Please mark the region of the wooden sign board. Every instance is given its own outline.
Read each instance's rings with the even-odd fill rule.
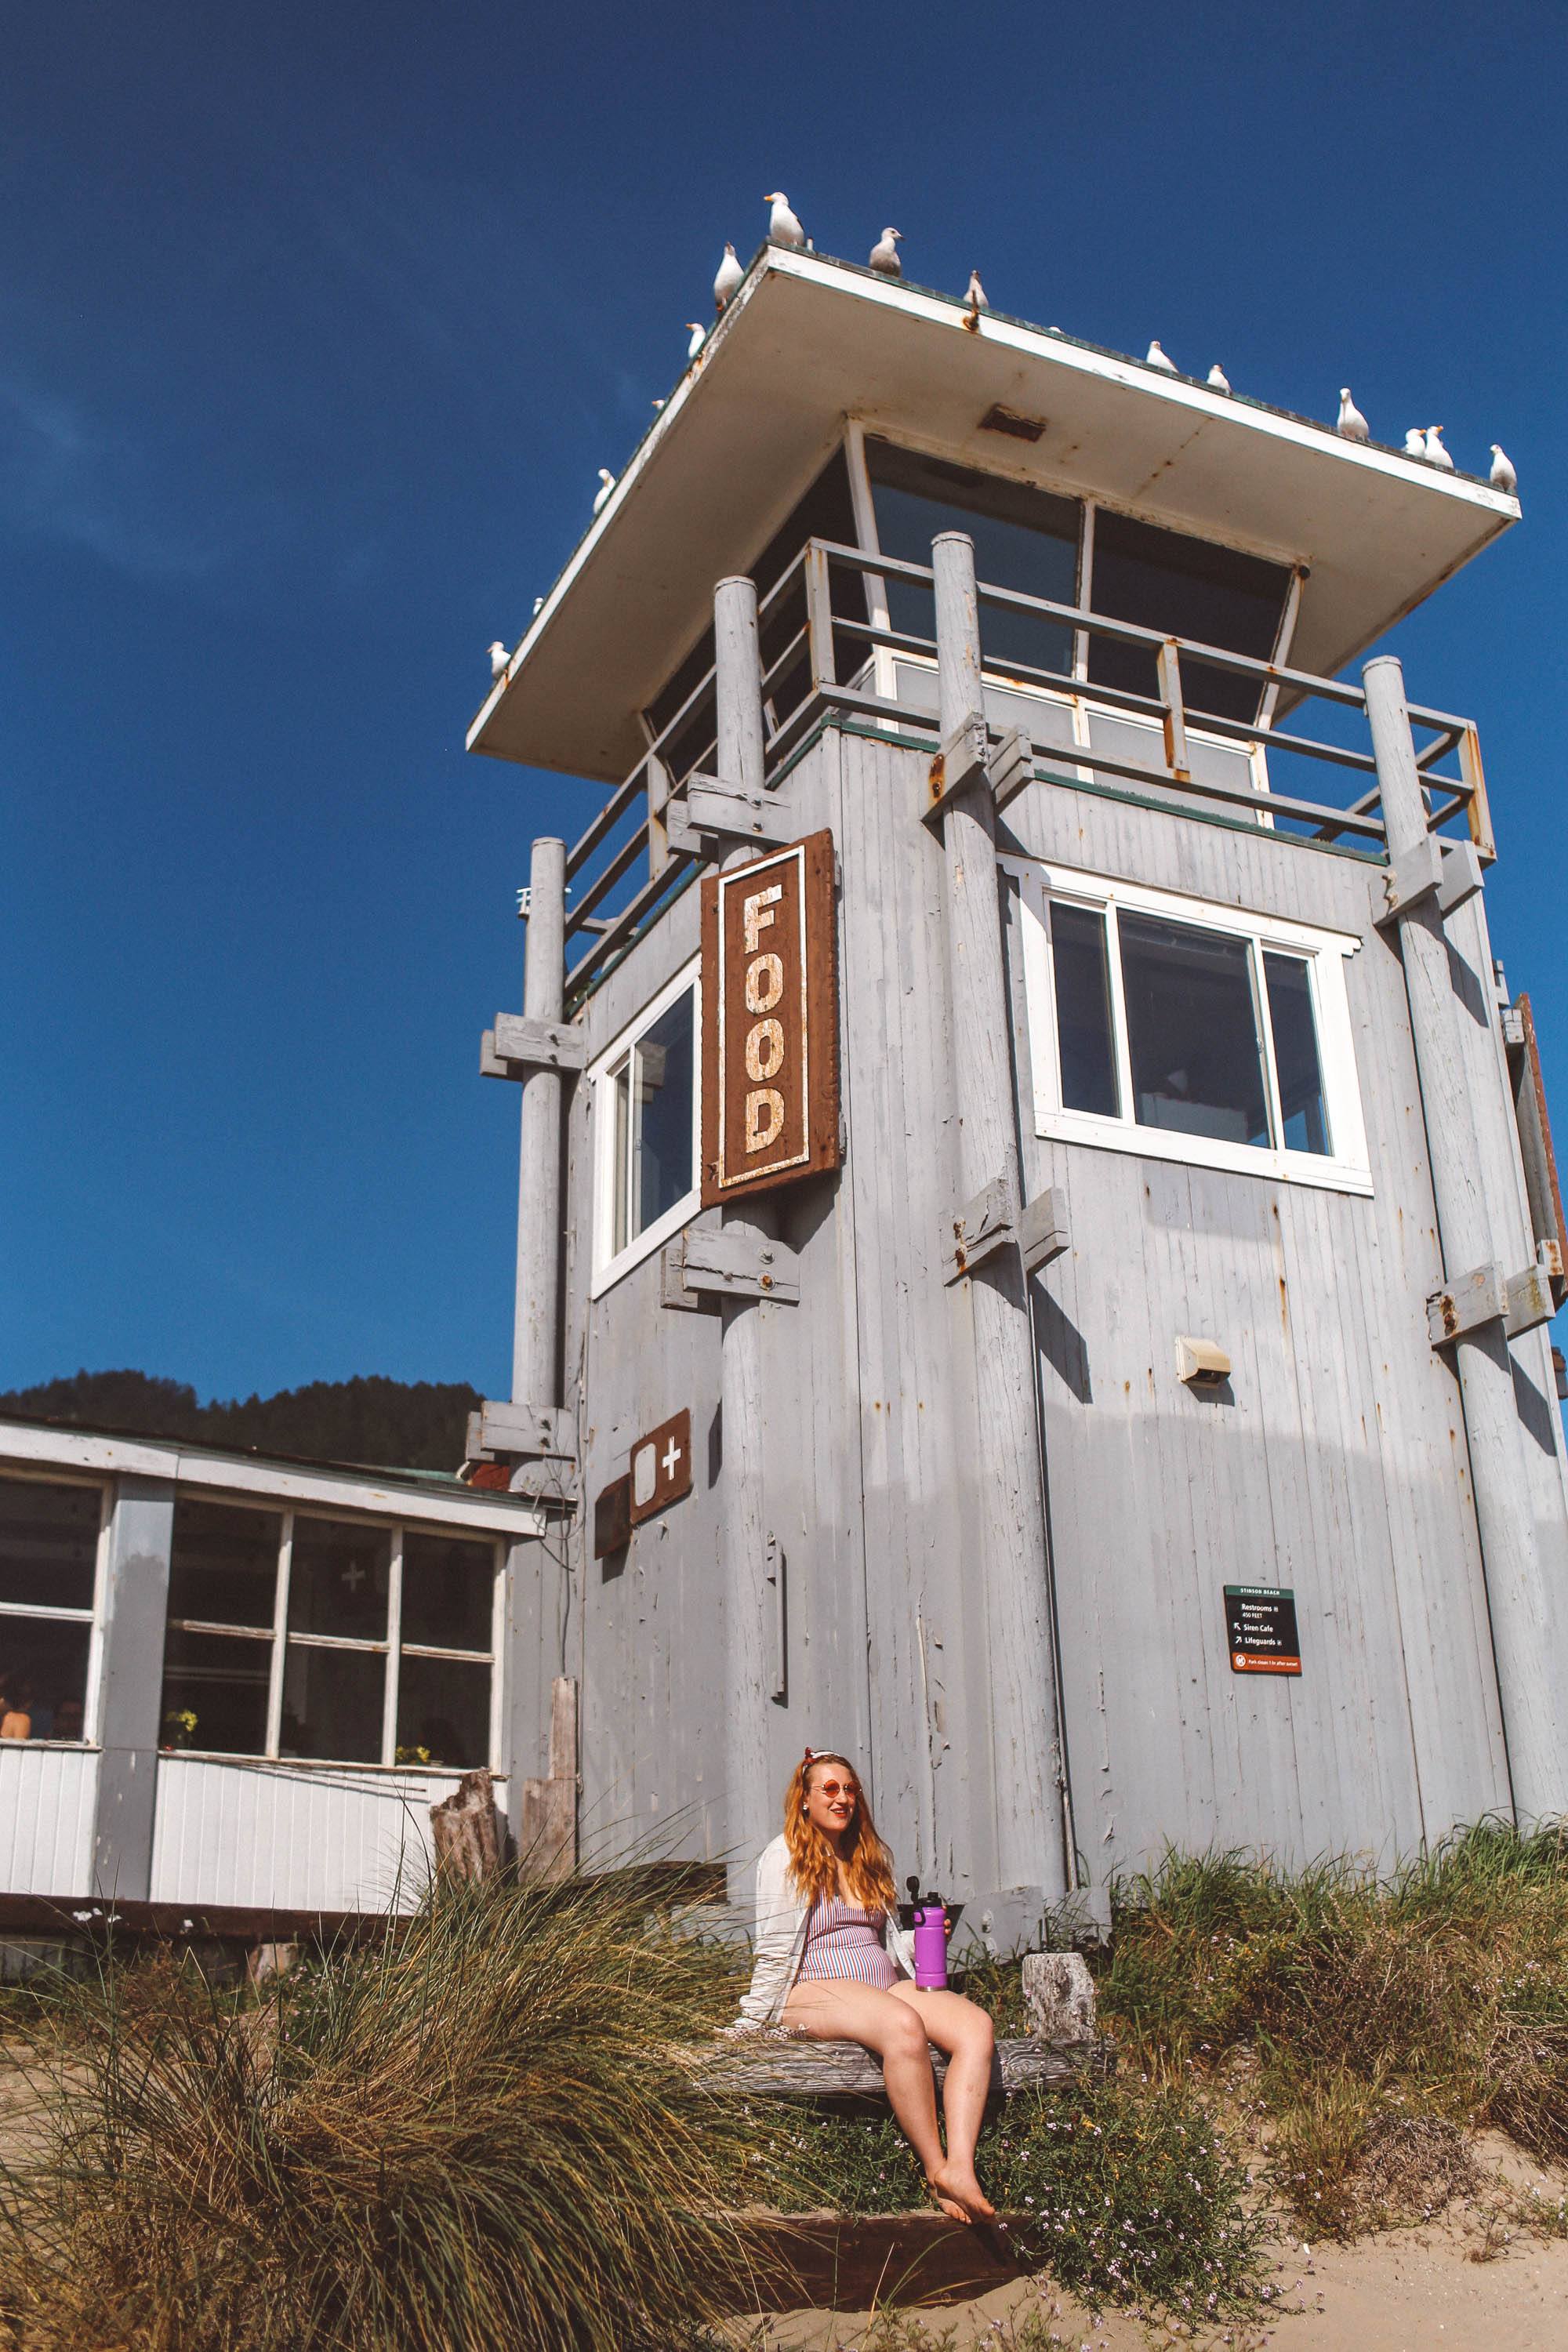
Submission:
[[[737,869],[704,877],[701,887],[702,1009],[702,1204],[708,1207],[836,1168],[839,1163],[835,866],[832,835],[825,830]]]
[[[693,1485],[689,1409],[683,1409],[637,1443],[631,1452],[629,1522],[636,1527],[689,1492]]]
[[[594,1556],[596,1560],[611,1557],[624,1549],[629,1541],[631,1528],[631,1483],[629,1474],[624,1474],[605,1486],[595,1498],[594,1517]]]
[[[1293,1591],[1289,1589],[1228,1585],[1224,1588],[1227,1643],[1232,1672],[1300,1675],[1302,1670]]]

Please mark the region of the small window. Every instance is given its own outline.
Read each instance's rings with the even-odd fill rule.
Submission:
[[[360,1521],[265,1511],[182,1497],[176,1504],[164,1656],[163,1746],[213,1754],[468,1769],[490,1760],[498,1567],[495,1541]],[[275,1639],[280,1615],[286,1638]]]
[[[94,1634],[94,1605],[103,1510],[101,1488],[94,1486],[0,1478],[0,1736],[10,1741],[83,1739]]]
[[[697,1207],[698,1112],[698,990],[695,964],[677,978],[593,1067],[598,1179],[595,1295],[679,1228]]]
[[[1197,904],[1163,893],[1008,861],[1021,882],[1024,950],[1039,1133],[1212,1166],[1285,1175],[1347,1190],[1370,1191],[1344,983],[1344,962],[1357,940]]]

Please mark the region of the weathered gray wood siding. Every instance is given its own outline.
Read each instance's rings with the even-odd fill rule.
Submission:
[[[1068,1198],[1071,1251],[1037,1278],[1037,1318],[1076,1841],[1094,1880],[1172,1842],[1261,1844],[1299,1856],[1344,1849],[1385,1858],[1508,1801],[1508,1783],[1458,1382],[1428,1342],[1424,1301],[1441,1277],[1424,1123],[1398,951],[1374,926],[1384,903],[1382,868],[1260,831],[1231,829],[1039,782],[1007,812],[1019,850],[1063,865],[1359,934],[1346,975],[1373,1190],[1371,1199],[1036,1139],[1024,1057],[1021,1118],[1036,1188],[1056,1181]],[[1225,1582],[1277,1582],[1294,1588],[1304,1658],[1300,1680],[1231,1674],[1221,1600]],[[1236,1367],[1224,1396],[1192,1393],[1174,1377],[1174,1336],[1189,1331],[1218,1339]]]
[[[1019,992],[1020,1117],[1027,1188],[1064,1187],[1072,1246],[1035,1285],[1068,1768],[1078,1849],[1093,1883],[1173,1842],[1391,1854],[1509,1800],[1458,1388],[1427,1340],[1424,1303],[1441,1269],[1398,955],[1375,929],[1381,872],[1263,832],[1241,832],[1040,784],[1008,810],[1005,849],[1361,934],[1347,976],[1375,1192],[1368,1199],[1036,1139]],[[988,1454],[976,1422],[967,1285],[942,1285],[942,1227],[955,1202],[954,1099],[939,844],[921,821],[926,761],[893,741],[834,730],[810,750],[780,790],[801,832],[830,824],[840,850],[841,1068],[848,1146],[843,1174],[780,1193],[780,1238],[800,1253],[801,1304],[763,1304],[767,1514],[787,1560],[787,1697],[724,1686],[729,1563],[721,1556],[719,1318],[662,1308],[657,1254],[591,1301],[592,1143],[585,1082],[568,1115],[566,1393],[583,1381],[584,1496],[624,1471],[635,1438],[689,1404],[697,1478],[692,1495],[639,1529],[609,1575],[580,1536],[571,1596],[542,1559],[538,1617],[556,1652],[540,1670],[581,1675],[584,1844],[650,1836],[669,1851],[718,1856],[731,1846],[722,1784],[729,1710],[760,1708],[779,1791],[805,1742],[858,1756],[900,1864],[972,1896],[994,1889],[987,1634],[967,1547]],[[1296,1589],[1306,1670],[1299,1683],[1229,1672],[1221,1586],[1276,1580]],[[697,893],[689,890],[584,1009],[590,1059],[610,1044],[697,948]],[[1174,1335],[1211,1333],[1235,1361],[1231,1400],[1194,1397],[1174,1378]],[[514,1772],[542,1770],[545,1710],[519,1676]]]

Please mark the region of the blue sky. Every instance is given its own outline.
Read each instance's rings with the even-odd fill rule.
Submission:
[[[1560,913],[1559,713],[1564,630],[1564,83],[1568,16],[1558,1],[1480,11],[1366,5],[948,8],[322,5],[237,10],[56,2],[10,20],[0,136],[0,1387],[89,1366],[132,1365],[224,1394],[372,1371],[509,1389],[517,1095],[477,1076],[478,1032],[521,986],[514,892],[535,831],[576,829],[594,795],[463,754],[493,636],[514,640],[584,524],[599,464],[618,467],[677,374],[726,237],[749,255],[764,227],[763,189],[784,186],[821,248],[857,258],[895,220],[911,278],[960,290],[975,262],[997,307],[1140,353],[1152,334],[1198,373],[1219,356],[1238,390],[1327,418],[1347,380],[1380,438],[1437,417],[1468,467],[1500,439],[1520,468],[1525,523],[1397,633],[1413,697],[1479,718],[1501,850],[1488,904],[1511,983],[1534,994],[1561,1121],[1568,1123],[1568,956]]]

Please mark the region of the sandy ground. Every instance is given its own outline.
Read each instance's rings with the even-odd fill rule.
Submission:
[[[1492,2192],[1477,2203],[1454,2208],[1437,2222],[1364,2237],[1348,2247],[1284,2239],[1273,2250],[1269,2296],[1256,2324],[1221,2328],[1199,2341],[1249,2352],[1568,2352],[1568,2239],[1538,2235],[1495,2218],[1507,2193],[1528,2199],[1532,2189],[1554,2206],[1568,2190],[1568,2175],[1545,2172],[1489,2135],[1477,2148]],[[973,2303],[905,2315],[904,2332],[873,2330],[870,2314],[805,2312],[773,2315],[735,2331],[747,2352],[857,2352],[871,2337],[868,2352],[1041,2352],[1054,2345],[1085,2352],[1141,2352],[1178,2339],[1124,2313],[1094,2314],[1047,2282],[1005,2286]]]
[[[1436,2223],[1366,2238],[1349,2247],[1284,2242],[1274,2251],[1270,2298],[1255,2325],[1218,2331],[1205,2341],[1255,2352],[1568,2352],[1568,2238],[1547,2239],[1488,2222],[1485,2204],[1456,2210]],[[1142,2352],[1173,2338],[1122,2313],[1097,2316],[1048,2284],[1023,2283],[996,2290],[976,2302],[908,2315],[912,2326],[870,2336],[875,2352],[960,2352],[984,2345],[990,2352],[1041,2352],[1054,2345],[1093,2352]],[[859,2352],[872,2328],[871,2315],[817,2311],[775,2315],[734,2326],[734,2342],[755,2352]],[[34,2103],[26,2080],[0,2051],[0,2157],[24,2162],[36,2146]],[[1526,2197],[1533,2186],[1553,2204],[1568,2190],[1568,2177],[1544,2174],[1501,2142],[1488,2140],[1479,2151],[1497,2184]]]

